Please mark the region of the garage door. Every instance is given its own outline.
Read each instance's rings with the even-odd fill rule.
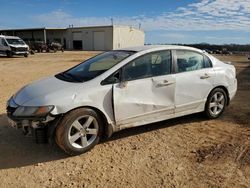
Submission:
[[[73,40],[82,40],[82,32],[80,31],[79,32],[75,32],[71,33],[73,34]]]
[[[82,46],[82,41],[80,40],[73,40],[73,49],[78,50],[82,50],[83,49]]]
[[[94,32],[94,50],[105,50],[105,39],[104,32],[100,31],[96,32]]]

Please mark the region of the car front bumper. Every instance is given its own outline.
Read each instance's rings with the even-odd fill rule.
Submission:
[[[12,53],[15,55],[29,55],[29,52],[27,51],[19,52],[13,51]]]
[[[40,117],[34,116],[15,116],[14,113],[17,109],[20,106],[18,105],[17,105],[13,99],[12,97],[7,103],[7,105],[6,109],[9,123],[12,127],[21,128],[27,127],[36,128],[47,125],[47,124],[52,121],[57,117],[52,116],[49,114],[48,114],[45,116],[38,116]]]
[[[229,95],[230,100],[231,100],[235,97],[237,90],[237,79],[235,79],[233,84],[228,87]]]

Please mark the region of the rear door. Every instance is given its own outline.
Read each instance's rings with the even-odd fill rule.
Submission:
[[[212,64],[208,57],[203,54],[194,51],[184,50],[175,50],[175,57],[176,65],[175,63],[176,79],[175,105],[176,107],[175,111],[176,113],[188,111],[194,112],[203,111],[206,100],[209,93],[212,90],[215,76],[215,73],[212,67]]]
[[[123,67],[122,72],[122,82],[113,85],[113,94],[115,118],[117,125],[126,125],[130,127],[158,121],[165,119],[168,116],[174,113],[175,80],[175,77],[171,73],[172,56],[170,51],[160,51],[154,52],[144,55],[134,60]]]

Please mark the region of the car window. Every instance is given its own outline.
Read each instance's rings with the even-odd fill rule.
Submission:
[[[177,71],[178,73],[183,72],[185,72],[197,70],[201,69],[205,67],[204,61],[204,57],[203,55],[192,51],[182,50],[178,50],[176,51],[177,59]]]
[[[2,38],[0,38],[0,45],[4,46],[4,39]]]
[[[123,76],[125,81],[133,80],[138,79],[150,77],[163,75],[170,74],[171,72],[171,61],[172,63],[171,56],[171,52],[169,51],[157,51],[159,52],[155,52],[144,55],[132,61],[123,67]]]
[[[57,78],[61,79],[65,79],[65,77],[69,79],[74,80],[81,82],[88,81],[98,76],[128,57],[133,54],[134,54],[134,52],[128,51],[108,51],[110,52],[105,52],[87,60],[80,64],[64,72],[57,75]]]
[[[204,60],[205,68],[207,68],[212,67],[212,63],[210,59],[205,55],[204,56]]]
[[[108,68],[112,67],[118,63],[116,62],[119,62],[124,59],[124,56],[120,56],[119,55],[115,56],[106,56],[106,57],[96,61],[96,62],[91,64],[89,68],[89,71],[100,71],[110,69]],[[126,58],[126,53],[125,56]]]
[[[16,38],[12,39],[13,38],[8,38],[6,39],[9,44],[16,45],[24,45],[25,44],[23,40],[21,39]]]
[[[112,84],[120,82],[120,78],[121,78],[120,74],[120,70],[117,71],[101,82],[101,85],[105,85]]]

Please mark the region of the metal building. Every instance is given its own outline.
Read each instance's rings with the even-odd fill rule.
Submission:
[[[122,48],[127,47],[144,45],[145,33],[141,30],[137,29],[127,26],[119,26],[113,25],[111,26],[82,27],[58,28],[41,28],[19,29],[14,29],[0,30],[0,34],[18,36],[26,41],[43,41],[46,43],[57,41],[64,45],[66,49],[71,50],[109,50]]]

